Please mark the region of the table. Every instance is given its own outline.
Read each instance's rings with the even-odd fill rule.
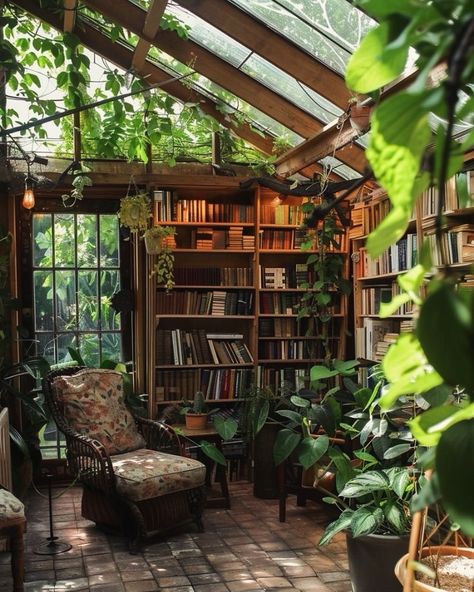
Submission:
[[[214,463],[209,457],[205,456],[205,463],[207,467],[206,482],[208,489],[208,494],[206,502],[206,507],[211,508],[225,508],[230,509],[230,497],[228,484],[226,467],[216,463],[216,476],[220,482],[221,494],[220,496],[213,495],[211,479],[210,463]],[[202,440],[206,440],[215,445],[218,450],[222,451],[222,438],[211,424],[202,429],[190,429],[183,425],[174,426],[179,430],[178,434],[199,444]]]

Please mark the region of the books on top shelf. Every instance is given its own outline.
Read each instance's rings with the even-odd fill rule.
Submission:
[[[235,315],[242,315],[247,316],[252,314],[254,292],[247,290],[223,291],[181,291],[175,290],[172,295],[163,291],[158,291],[156,297],[156,311],[158,315],[180,314],[181,315],[210,315],[214,316]]]
[[[153,212],[154,220],[159,222],[164,221],[186,222],[193,223],[210,223],[214,222],[223,223],[249,223],[253,222],[253,217],[254,209],[253,205],[233,203],[229,203],[227,197],[223,197],[221,201],[211,201],[204,199],[182,199],[174,195],[172,191],[163,190],[153,191]]]

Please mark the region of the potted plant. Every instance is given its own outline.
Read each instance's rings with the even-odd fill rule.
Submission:
[[[151,216],[151,210],[150,199],[146,193],[139,193],[135,195],[128,195],[120,200],[120,208],[118,216],[122,225],[130,229],[130,232],[134,234],[145,232],[148,227]]]
[[[152,275],[156,275],[157,283],[164,285],[167,291],[171,290],[175,285],[174,278],[174,256],[172,250],[175,244],[174,237],[176,233],[175,227],[157,225],[146,230],[144,234],[145,246],[148,254],[157,256],[153,268]]]
[[[206,428],[208,420],[208,413],[203,392],[197,391],[194,396],[192,407],[185,407],[183,411],[185,416],[186,427],[189,429],[197,430]]]

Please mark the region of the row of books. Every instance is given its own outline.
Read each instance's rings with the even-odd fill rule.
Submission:
[[[233,226],[228,229],[205,227],[201,227],[192,230],[190,237],[189,247],[199,250],[223,250],[227,249],[232,250],[255,250],[255,237],[251,234],[244,234],[244,227],[240,226]],[[183,240],[183,245],[188,242]]]
[[[292,318],[259,318],[259,337],[297,337],[310,336],[314,335],[314,331],[309,329],[310,320],[307,318],[298,319],[294,317]],[[334,318],[325,324],[329,337],[338,337],[341,329],[341,318]],[[313,338],[318,339],[317,335]],[[321,327],[318,327],[320,333]]]
[[[307,230],[301,229],[274,230],[266,229],[261,231],[260,232],[260,237],[259,244],[261,249],[272,249],[289,250],[300,249],[302,244],[305,240]]]
[[[260,211],[260,222],[264,224],[299,225],[303,223],[305,216],[300,206],[298,205],[290,205],[282,204],[277,206],[267,205],[262,205]]]
[[[449,179],[446,183],[445,187],[444,206],[443,211],[448,212],[452,212],[473,204],[466,204],[462,202],[462,195],[470,195],[472,200],[474,192],[474,171],[468,171],[459,173]],[[437,187],[431,187],[422,193],[421,202],[421,214],[423,218],[437,215],[439,207],[439,192]]]
[[[391,344],[395,342],[401,332],[413,331],[414,322],[411,318],[400,322],[386,319],[370,319],[364,318],[362,327],[356,328],[355,337],[356,357],[378,362],[380,362]]]
[[[380,312],[380,304],[391,302],[394,296],[400,294],[400,287],[396,281],[394,281],[388,286],[377,286],[364,288],[361,292],[361,315],[378,315]],[[409,315],[414,313],[414,306],[412,302],[408,302],[403,305],[392,314],[397,315]]]
[[[267,360],[299,360],[303,361],[314,360],[318,360],[323,358],[325,354],[322,341],[317,339],[313,340],[283,339],[278,340],[259,341],[259,358]],[[337,357],[338,344],[337,340],[330,340],[330,346],[332,357]]]
[[[299,308],[301,303],[301,295],[297,293],[280,292],[280,293],[262,292],[260,294],[260,314],[297,314]]]
[[[369,256],[365,248],[359,249],[359,260],[356,265],[355,274],[357,278],[381,275],[398,272],[409,269],[415,265],[417,261],[417,234],[409,233],[395,244],[390,246],[382,255],[377,258],[373,259]]]
[[[177,286],[227,286],[253,286],[253,276],[251,267],[186,267],[176,266],[174,270],[175,281]]]
[[[176,365],[231,364],[248,364],[253,363],[253,358],[244,341],[242,334],[211,334],[202,329],[195,329],[188,331],[177,329],[170,330],[158,328],[156,340],[156,365]]]
[[[307,264],[301,264],[289,265],[285,267],[269,267],[259,266],[260,284],[260,288],[273,289],[291,289],[305,287],[308,283],[313,281],[313,276],[310,272]]]
[[[170,370],[159,370],[156,374],[155,400],[159,401],[168,400],[172,401],[185,399],[192,400],[195,392],[202,391],[206,399],[218,400],[225,399],[234,399],[242,397],[252,383],[253,369],[216,369],[200,368],[198,369],[182,369],[178,372]]]
[[[441,266],[443,262],[441,251],[442,248],[446,254],[446,259],[445,263],[451,264],[460,263],[468,263],[474,261],[474,224],[465,224],[454,227],[450,230],[442,233],[442,243],[439,245],[435,234],[426,234],[425,239],[430,243],[430,251],[432,255],[432,261],[434,265]]]
[[[219,203],[211,202],[201,199],[193,199],[187,200],[181,199],[176,202],[176,221],[182,222],[211,223],[215,222],[224,223],[252,223],[254,220],[254,205],[231,203]]]
[[[172,294],[161,291],[157,291],[156,302],[156,310],[158,315],[165,314],[214,315],[212,316],[235,315],[252,315],[254,291],[245,290],[227,291],[181,291],[175,290]]]
[[[261,388],[270,388],[276,394],[290,392],[293,390],[297,390],[309,384],[309,371],[304,368],[274,368],[258,366],[257,371],[256,383]]]

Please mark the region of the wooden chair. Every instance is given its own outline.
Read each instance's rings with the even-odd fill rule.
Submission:
[[[114,371],[79,367],[70,367],[50,372],[43,380],[43,390],[55,420],[66,439],[68,464],[73,474],[79,475],[84,487],[82,499],[82,516],[101,526],[120,528],[128,537],[133,550],[142,538],[151,536],[193,521],[202,531],[201,517],[205,500],[205,466],[196,460],[182,456],[183,449],[179,438],[172,428],[162,423],[134,416],[129,411],[124,402],[122,374]]]

